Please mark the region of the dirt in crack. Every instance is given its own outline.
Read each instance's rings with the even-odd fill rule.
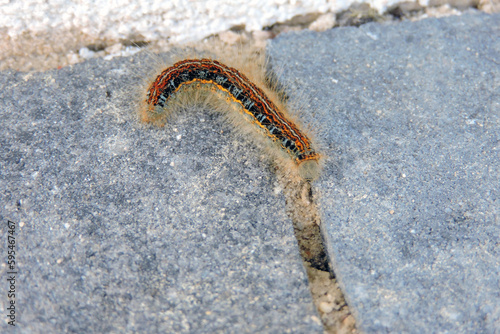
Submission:
[[[310,183],[305,181],[292,181],[286,177],[280,177],[286,199],[286,207],[288,215],[292,218],[295,234],[306,271],[308,276],[310,289],[313,299],[325,329],[325,333],[357,333],[354,317],[353,317],[336,280],[325,250],[321,228],[320,216],[314,198],[313,190]]]

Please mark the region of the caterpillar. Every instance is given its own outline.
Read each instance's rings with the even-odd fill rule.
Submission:
[[[213,59],[203,58],[199,59],[186,59],[176,63],[162,71],[150,85],[146,92],[145,105],[140,115],[144,122],[157,122],[165,117],[178,95],[191,91],[203,96],[207,94],[216,96],[227,103],[241,115],[278,148],[287,154],[298,168],[298,174],[305,180],[310,181],[316,179],[319,174],[319,155],[314,148],[309,138],[300,130],[296,124],[286,117],[282,106],[272,101],[266,93],[238,70]]]

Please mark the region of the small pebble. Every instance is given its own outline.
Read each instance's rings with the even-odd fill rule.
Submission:
[[[333,311],[333,304],[325,302],[321,302],[318,307],[319,310],[324,313],[329,313]]]

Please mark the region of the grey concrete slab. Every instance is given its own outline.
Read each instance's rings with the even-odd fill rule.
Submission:
[[[19,271],[17,285],[17,333],[100,333],[115,332],[172,333],[191,332],[202,333],[281,332],[300,333],[323,332],[315,312],[291,223],[284,210],[285,200],[270,167],[260,160],[260,151],[236,135],[231,127],[219,116],[200,110],[177,117],[172,123],[160,129],[143,126],[137,121],[131,99],[145,66],[145,55],[129,59],[95,60],[59,70],[31,74],[8,72],[0,72],[0,141],[1,237],[3,246],[7,236],[6,220],[18,223],[17,238]],[[5,311],[8,302],[3,282],[0,308]],[[12,329],[2,320],[0,327],[2,332]],[[7,270],[5,266],[0,269],[3,281]]]
[[[420,333],[494,333],[500,330],[500,102],[499,94],[500,60],[500,15],[470,15],[388,25],[369,24],[356,28],[341,28],[322,33],[306,32],[288,34],[272,42],[269,53],[283,68],[282,80],[292,88],[306,92],[309,122],[322,142],[326,162],[323,176],[315,185],[321,207],[329,252],[346,298],[356,317],[358,329],[367,332]]]

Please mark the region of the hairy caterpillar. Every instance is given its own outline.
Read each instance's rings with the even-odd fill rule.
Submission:
[[[231,115],[232,119],[242,116],[276,147],[287,154],[298,168],[298,173],[304,180],[313,180],[319,176],[318,154],[315,150],[309,138],[287,117],[282,104],[273,102],[265,92],[235,68],[227,66],[216,60],[205,58],[200,59],[187,59],[176,63],[162,71],[150,85],[146,93],[145,104],[141,111],[141,117],[143,121],[161,123],[165,118],[171,108],[175,107],[176,99],[180,94],[190,93],[195,98],[201,98],[208,100],[215,96],[219,101],[218,106],[223,103],[235,110],[231,113],[242,115],[238,116]]]

